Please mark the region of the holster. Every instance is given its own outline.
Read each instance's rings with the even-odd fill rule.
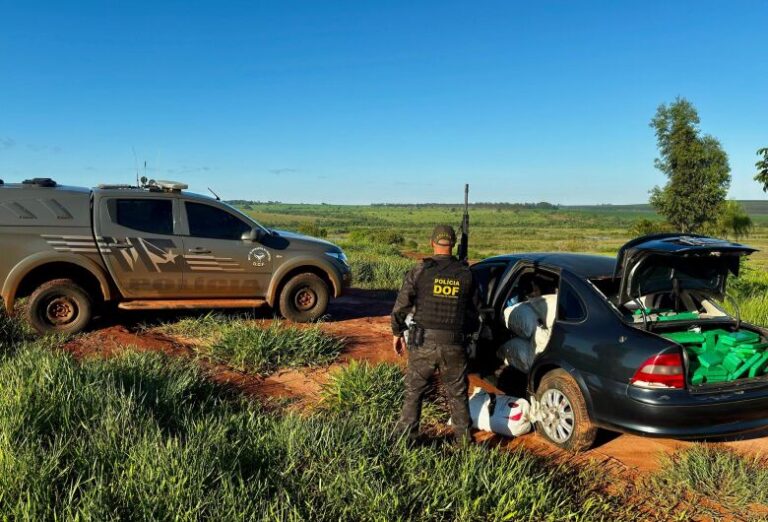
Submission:
[[[408,327],[407,344],[408,349],[414,349],[424,345],[424,338],[425,330],[416,323],[413,323]]]

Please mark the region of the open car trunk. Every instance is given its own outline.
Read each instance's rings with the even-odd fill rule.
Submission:
[[[756,250],[738,243],[697,235],[661,234],[636,239],[623,246],[619,252],[617,263],[617,273],[620,277],[618,300],[631,322],[682,346],[685,356],[688,384],[693,388],[711,385],[727,386],[741,380],[768,378],[768,339],[758,328],[740,324],[740,319],[730,317],[717,303],[725,298],[728,275],[738,275],[741,258],[749,255]]]
[[[685,354],[687,381],[691,388],[715,385],[719,388],[744,380],[762,380],[768,382],[768,339],[759,329],[745,325],[739,325],[737,321],[711,321],[698,323],[694,326],[683,327],[670,323],[661,323],[654,327],[653,333],[661,336],[682,346]]]

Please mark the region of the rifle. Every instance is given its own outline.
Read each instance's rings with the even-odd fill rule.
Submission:
[[[465,184],[464,193],[464,209],[461,227],[461,233],[457,256],[459,260],[466,264],[468,263],[468,248],[469,226],[468,198],[469,190],[469,184]]]

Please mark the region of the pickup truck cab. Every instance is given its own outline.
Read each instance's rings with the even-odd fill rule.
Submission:
[[[0,278],[5,309],[12,312],[17,299],[27,298],[26,316],[37,332],[75,333],[87,326],[96,310],[111,304],[123,309],[217,308],[276,307],[285,318],[299,322],[313,321],[325,314],[330,297],[339,297],[352,276],[342,249],[326,241],[292,233],[268,229],[236,209],[216,199],[186,192],[187,185],[174,182],[150,181],[142,186],[102,185],[94,189],[60,186],[48,178],[38,178],[18,184],[0,184]]]

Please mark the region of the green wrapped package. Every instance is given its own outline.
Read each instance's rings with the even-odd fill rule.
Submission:
[[[743,378],[755,378],[768,373],[768,343],[761,343],[760,334],[747,330],[740,330],[732,333],[722,329],[716,329],[704,332],[688,331],[673,332],[662,334],[665,338],[682,345],[688,353],[690,382],[694,386],[710,383],[728,382]]]

